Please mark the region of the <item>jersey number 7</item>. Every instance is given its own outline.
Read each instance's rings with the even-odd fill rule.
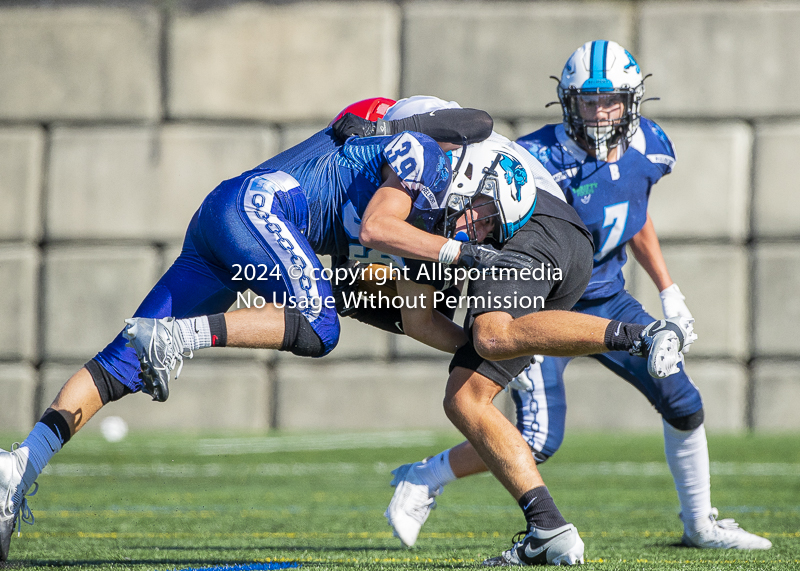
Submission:
[[[595,254],[594,261],[600,261],[618,246],[623,235],[627,220],[629,209],[629,201],[604,207],[604,221],[603,228],[612,226],[608,235],[599,252]]]

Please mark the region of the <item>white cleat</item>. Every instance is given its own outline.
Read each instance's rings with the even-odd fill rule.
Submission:
[[[521,532],[514,537],[514,545],[499,556],[484,561],[483,566],[514,566],[551,564],[552,565],[578,565],[584,563],[584,544],[573,524],[568,524],[552,530],[531,529],[526,532]]]
[[[396,489],[385,514],[389,524],[393,528],[394,536],[399,538],[403,544],[409,547],[414,545],[422,527],[431,512],[436,506],[435,497],[441,494],[443,488],[432,490],[418,476],[415,468],[421,466],[423,461],[410,464],[405,464],[392,471],[394,477],[391,483]]]
[[[686,546],[699,548],[764,550],[772,548],[772,544],[769,540],[741,529],[736,521],[732,519],[717,520],[718,512],[717,508],[713,508],[709,518],[711,524],[693,533],[685,531],[681,541]]]
[[[680,371],[678,365],[684,361],[684,353],[688,352],[690,345],[698,338],[693,329],[694,318],[679,317],[665,320],[658,320],[648,325],[640,335],[640,339],[630,353],[635,355],[646,356],[648,360],[648,373],[655,378],[665,378]]]
[[[27,454],[18,450],[8,452],[0,449],[0,562],[5,562],[8,556],[12,534],[15,528],[19,528],[22,522],[33,525],[34,519],[32,512],[28,506],[26,496],[34,496],[39,486],[37,484],[31,494],[27,494],[29,488],[23,482],[23,475],[30,471],[28,479],[35,479],[34,469],[28,462]]]
[[[172,316],[160,319],[148,318],[133,318],[124,320],[127,324],[124,334],[129,341],[126,346],[135,350],[141,366],[141,379],[144,384],[143,391],[152,396],[154,401],[165,402],[169,395],[170,374],[178,362],[180,363],[175,378],[177,379],[182,369],[184,356],[192,357],[192,351],[185,352],[179,329]]]

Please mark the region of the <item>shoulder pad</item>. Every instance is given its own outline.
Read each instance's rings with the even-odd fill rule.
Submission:
[[[421,193],[433,209],[441,208],[440,199],[443,199],[450,182],[452,175],[450,163],[445,154],[434,140],[426,135],[419,133],[406,131],[394,137],[385,147],[383,153],[387,162],[399,177],[404,187],[413,193]]]
[[[671,172],[676,160],[676,154],[672,142],[663,130],[657,123],[642,117],[639,130],[642,132],[646,145],[645,149],[643,153],[652,163],[657,164],[664,165],[667,173]]]

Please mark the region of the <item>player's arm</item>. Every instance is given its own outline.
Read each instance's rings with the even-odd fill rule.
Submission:
[[[467,108],[441,109],[436,111],[388,121],[381,119],[375,122],[366,120],[351,113],[346,114],[332,125],[334,135],[342,141],[351,136],[383,136],[394,135],[407,131],[414,131],[426,134],[438,142],[458,145],[476,143],[484,140],[490,136],[493,128],[493,121],[490,115],[482,110]]]
[[[629,242],[635,258],[648,274],[660,292],[663,313],[666,318],[683,317],[692,318],[692,314],[685,303],[685,299],[678,286],[674,283],[669,274],[652,220],[648,212],[645,225]]]
[[[659,290],[663,291],[674,283],[669,275],[660,245],[651,217],[648,212],[645,226],[628,242],[637,261],[645,270]]]
[[[434,287],[426,284],[419,284],[409,280],[401,279],[397,281],[398,296],[405,299],[401,309],[403,328],[406,335],[429,346],[449,353],[453,353],[467,342],[467,335],[461,327],[434,309]]]
[[[404,190],[398,176],[388,165],[384,165],[385,182],[376,192],[367,206],[363,216],[359,236],[359,240],[362,245],[386,253],[428,261],[438,261],[440,251],[448,240],[442,236],[438,236],[417,228],[406,222],[412,207],[412,200]]]

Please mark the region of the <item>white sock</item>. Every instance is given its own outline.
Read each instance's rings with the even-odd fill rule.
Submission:
[[[62,449],[61,440],[52,431],[48,426],[38,421],[29,435],[16,451],[27,455],[29,466],[33,467],[33,471],[26,469],[23,475],[23,482],[26,489],[30,487],[54,455]]]
[[[207,316],[200,316],[200,317],[181,319],[176,319],[175,323],[179,328],[185,350],[195,350],[212,347],[212,340],[208,318]]]
[[[424,483],[426,483],[430,489],[435,490],[457,479],[452,470],[449,460],[449,455],[450,451],[449,449],[441,453],[422,462],[416,469],[418,474]]]
[[[705,429],[703,425],[691,431],[680,431],[663,420],[666,458],[674,480],[680,503],[683,521],[687,532],[692,533],[710,524],[709,517],[711,512],[710,485],[710,466]]]

